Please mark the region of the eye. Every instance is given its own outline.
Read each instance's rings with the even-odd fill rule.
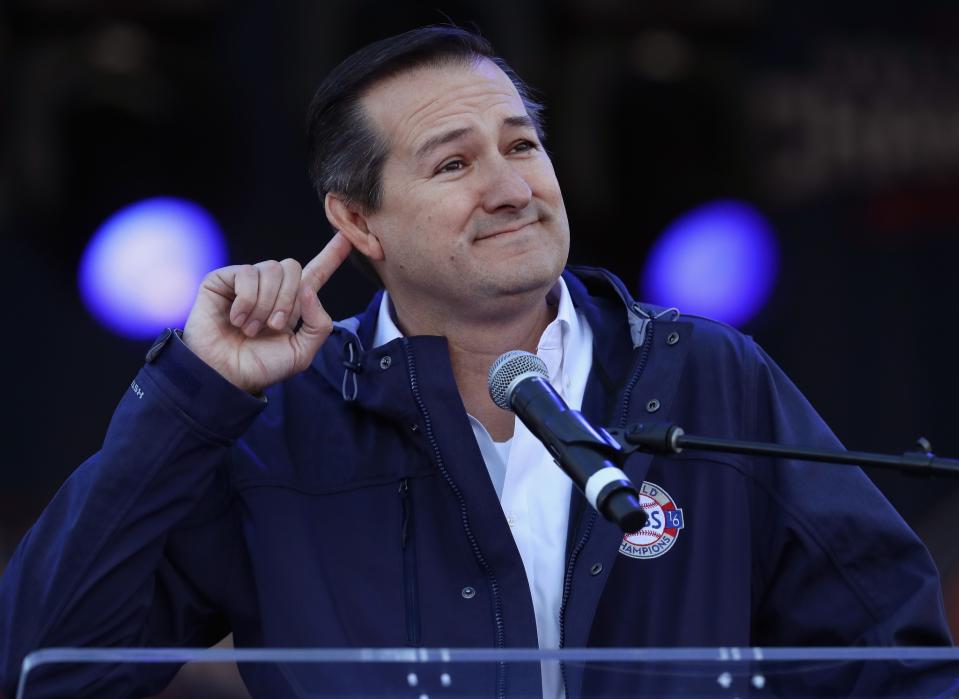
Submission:
[[[438,174],[454,172],[461,170],[466,167],[466,163],[461,159],[457,159],[446,162],[437,169],[435,174]]]
[[[537,143],[526,138],[515,143],[511,148],[511,152],[526,152],[534,150],[539,147]]]

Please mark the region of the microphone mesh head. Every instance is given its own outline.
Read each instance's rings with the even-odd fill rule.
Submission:
[[[513,380],[524,374],[534,373],[548,380],[548,372],[545,364],[540,358],[533,354],[522,350],[512,350],[501,355],[491,366],[488,375],[488,385],[490,397],[497,406],[505,410],[511,410],[509,390]]]

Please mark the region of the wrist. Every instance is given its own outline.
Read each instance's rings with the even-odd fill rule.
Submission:
[[[180,332],[170,329],[161,334],[147,354],[147,361],[136,383],[150,394],[149,385],[159,389],[151,394],[172,404],[199,424],[229,439],[238,438],[265,406],[265,400],[255,398],[228,380],[190,349],[183,341]]]
[[[196,358],[218,374],[225,380],[240,390],[260,400],[266,400],[264,393],[266,386],[246,382],[235,376],[226,363],[217,360],[213,352],[207,350],[202,344],[191,342],[191,335],[187,329],[182,331],[172,330],[181,343]]]

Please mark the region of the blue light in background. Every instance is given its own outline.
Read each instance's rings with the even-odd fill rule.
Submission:
[[[211,215],[198,205],[188,201],[174,198],[151,198],[125,207],[106,220],[94,234],[81,258],[78,274],[79,291],[87,309],[96,320],[117,334],[136,339],[151,339],[167,326],[183,327],[202,278],[210,271],[226,263],[226,247],[222,233]]]
[[[778,245],[775,235],[766,219],[751,205],[734,200],[716,200],[702,205],[678,218],[666,229],[650,251],[641,279],[645,299],[656,304],[678,307],[682,313],[706,316],[737,326],[746,323],[764,306],[774,286],[778,271]]]

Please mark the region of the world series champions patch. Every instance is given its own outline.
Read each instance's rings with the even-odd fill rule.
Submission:
[[[646,526],[639,531],[625,535],[620,548],[620,553],[629,557],[641,559],[655,558],[663,555],[675,544],[680,530],[684,528],[684,519],[683,512],[665,490],[652,482],[643,482],[640,491],[640,503],[648,518]]]

